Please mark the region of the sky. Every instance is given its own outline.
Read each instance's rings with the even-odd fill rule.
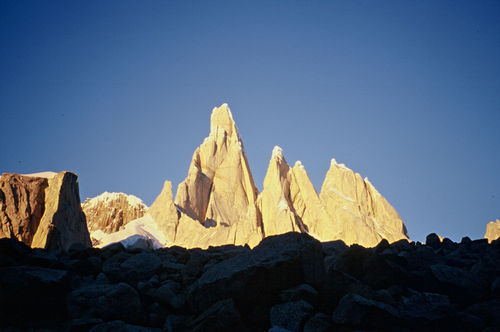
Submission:
[[[260,191],[274,145],[281,146],[290,165],[301,159],[318,193],[332,157],[368,178],[404,219],[411,239],[421,241],[432,231],[458,242],[464,236],[483,238],[487,222],[500,218],[500,1],[77,1],[0,1],[0,172],[26,173],[69,170],[78,174],[82,201],[106,191],[134,194],[150,206],[168,178],[175,188],[186,177],[193,152],[209,134],[211,109],[227,101],[239,130],[256,184]]]

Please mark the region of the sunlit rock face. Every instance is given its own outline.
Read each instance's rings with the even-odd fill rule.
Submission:
[[[49,251],[62,250],[68,250],[71,246],[76,244],[90,247],[91,244],[85,216],[81,208],[79,191],[79,187],[76,174],[64,171],[57,174],[52,178],[48,178],[48,186],[45,192],[45,211],[33,239],[31,246],[46,249]]]
[[[160,230],[161,229],[165,236],[168,243],[174,243],[178,222],[178,212],[176,207],[173,202],[172,185],[170,181],[165,181],[163,188],[159,196],[155,200],[149,209],[149,213],[157,223]]]
[[[260,215],[256,207],[257,191],[240,138],[227,103],[213,110],[211,118],[210,134],[194,153],[187,177],[178,187],[175,202],[181,212],[181,216],[176,231],[175,242],[188,247],[196,246],[205,247],[209,245],[232,244],[243,244],[256,245],[262,238]]]
[[[291,197],[290,187],[293,180],[293,172],[283,156],[281,148],[277,146],[273,149],[272,155],[264,181],[264,188],[259,197],[259,205],[262,215],[265,236],[281,234],[292,231],[305,232],[305,230],[302,219],[296,214]]]
[[[331,225],[340,232],[339,238],[349,244],[356,243],[366,246],[374,246],[384,238],[391,242],[408,238],[406,229],[400,217],[396,211],[366,178],[362,179],[360,175],[332,159],[331,166],[324,180],[320,194],[320,198],[330,218]]]
[[[99,230],[105,233],[109,233],[116,232],[123,228],[126,224],[133,220],[144,216],[148,208],[140,199],[132,195],[127,195],[123,193],[110,193],[106,192],[96,197],[87,199],[81,207],[86,216],[88,229],[90,233]]]
[[[330,238],[335,238],[335,229],[328,222],[329,218],[325,211],[302,163],[299,160],[292,169],[284,158],[281,147],[275,146],[264,182],[264,188],[259,197],[259,206],[261,211],[265,236],[281,234],[291,231],[304,232],[308,233],[318,238],[330,236]]]
[[[487,224],[486,231],[484,238],[488,239],[488,242],[491,242],[499,238],[500,238],[500,220],[497,219],[495,222],[490,222]]]
[[[85,216],[81,210],[78,182],[76,174],[69,172],[44,172],[25,175],[5,173],[0,177],[0,220],[1,224],[0,237],[15,238],[32,247],[39,247],[51,251],[63,249],[68,250],[72,245],[77,244],[89,247],[91,244]]]

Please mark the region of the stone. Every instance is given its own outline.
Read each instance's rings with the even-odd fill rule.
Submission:
[[[262,238],[261,220],[256,204],[258,190],[255,185],[243,147],[243,144],[239,135],[230,110],[226,103],[213,110],[211,118],[210,134],[203,143],[194,153],[187,177],[178,187],[175,202],[181,213],[175,237],[175,244],[187,247],[198,247],[205,248],[211,245],[234,244],[247,244],[253,247],[259,243]]]
[[[500,220],[497,219],[495,222],[490,222],[487,224],[486,231],[484,237],[490,243],[495,240],[499,238],[500,238]]]
[[[98,324],[89,330],[89,332],[112,332],[116,331],[127,332],[159,332],[163,331],[159,328],[154,328],[136,325],[128,324],[120,320],[114,320],[116,321],[105,322]]]
[[[323,313],[317,313],[308,320],[307,321],[304,326],[303,332],[328,332],[333,330],[333,329],[330,317]]]
[[[400,315],[406,319],[417,319],[434,320],[445,316],[454,310],[454,309],[448,297],[444,295],[432,293],[421,293],[413,291],[411,295],[402,297],[398,306],[400,311]]]
[[[313,306],[307,302],[302,300],[298,300],[300,301],[287,302],[273,306],[270,312],[270,318],[271,326],[278,326],[286,329],[293,332],[299,332],[304,325],[306,320],[313,314],[314,310]]]
[[[133,220],[144,216],[148,209],[146,205],[140,199],[135,196],[122,193],[113,193],[106,192],[96,197],[86,199],[82,206],[82,209],[86,217],[88,229],[90,233],[99,230],[105,233],[111,233],[119,231],[128,223]]]
[[[148,279],[154,275],[158,271],[161,266],[161,261],[159,257],[154,253],[150,252],[144,252],[137,254],[133,255],[120,264],[120,271],[122,276],[124,280],[128,280],[134,283],[140,280]]]
[[[65,297],[68,286],[68,274],[65,270],[54,269],[32,266],[12,266],[0,268],[0,327],[4,324],[19,326],[26,322],[39,323],[49,321],[54,323],[65,321],[67,317],[65,301]]]
[[[440,248],[441,247],[442,237],[435,233],[430,233],[426,238],[426,245],[436,250]]]
[[[240,319],[240,315],[232,299],[227,299],[215,303],[202,312],[203,313],[190,322],[186,324],[187,330],[195,332],[196,331],[200,332],[209,331],[233,331],[237,330],[236,326]]]
[[[175,240],[176,231],[179,219],[177,208],[174,204],[172,190],[172,185],[170,181],[165,181],[162,190],[160,194],[155,200],[149,209],[149,213],[152,217],[158,224],[159,228],[163,231],[169,244],[173,244]]]
[[[500,299],[493,299],[491,300],[474,304],[468,307],[465,312],[476,316],[481,318],[486,326],[496,327],[494,328],[500,329],[500,317],[498,314],[500,311]]]
[[[388,328],[392,328],[399,323],[398,311],[393,307],[384,303],[367,299],[361,296],[354,294],[346,294],[340,301],[333,313],[332,318],[333,322],[336,324],[360,327],[375,328],[379,329]]]
[[[318,292],[314,288],[307,284],[302,284],[293,288],[281,291],[279,295],[282,302],[291,302],[301,300],[303,300],[313,305],[316,305],[318,298]]]
[[[440,283],[440,289],[451,297],[456,301],[461,302],[466,302],[472,299],[479,300],[485,298],[489,291],[487,282],[478,275],[467,270],[442,264],[437,264],[429,266],[433,275]]]
[[[91,317],[101,318],[106,321],[113,320],[121,320],[128,323],[135,323],[140,320],[141,308],[141,301],[139,295],[135,289],[125,283],[120,283],[111,285],[95,284],[86,286],[75,290],[68,294],[68,309],[70,317],[74,318]]]
[[[0,237],[14,238],[30,246],[39,224],[45,209],[45,190],[48,185],[48,179],[40,177],[27,176],[11,173],[4,173],[0,178]]]
[[[338,164],[333,158],[330,167],[325,177],[319,196],[327,213],[330,217],[328,227],[335,229],[338,233],[337,238],[348,244],[356,243],[364,246],[371,247],[375,246],[384,238],[391,242],[408,238],[406,227],[397,212],[366,178],[362,179],[359,173],[355,173],[343,164]],[[326,238],[321,237],[322,240],[334,240]]]
[[[209,269],[191,286],[188,298],[193,308],[203,308],[218,300],[231,297],[246,306],[250,307],[261,304],[265,304],[282,290],[296,286],[304,282],[314,286],[320,286],[324,280],[325,273],[322,258],[322,249],[320,243],[306,234],[291,232],[280,236],[267,237],[253,250],[222,261],[216,264]]]
[[[150,291],[149,294],[152,298],[163,304],[167,305],[172,308],[177,310],[181,309],[184,305],[186,300],[185,296],[182,292],[181,284],[172,280],[167,280],[161,284],[158,288]]]
[[[32,242],[31,246],[45,249],[49,251],[63,250],[67,251],[71,246],[77,243],[83,244],[84,246],[91,247],[91,243],[85,216],[81,208],[79,191],[79,187],[76,174],[69,172],[60,172],[53,177],[48,179],[48,186],[45,193],[45,210]]]

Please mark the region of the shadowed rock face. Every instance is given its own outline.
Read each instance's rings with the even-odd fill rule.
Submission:
[[[33,177],[10,173],[4,173],[0,178],[0,237],[16,238],[30,246],[34,235],[37,229],[45,209],[45,190],[48,185],[48,179],[39,177]]]
[[[358,245],[347,246],[340,241],[322,243],[304,233],[291,232],[285,234],[267,237],[255,248],[228,245],[205,250],[174,247],[151,250],[127,249],[118,242],[102,249],[83,248],[51,253],[41,249],[33,249],[14,239],[0,239],[0,330],[47,329],[51,330],[204,331],[351,331],[355,330],[382,331],[497,331],[500,327],[498,312],[500,308],[500,239],[489,244],[485,239],[455,243],[447,239],[432,246],[402,240],[391,244],[384,240],[374,248],[365,248]]]
[[[19,239],[28,245],[46,249],[50,251],[61,250],[67,250],[73,245],[91,246],[90,239],[85,217],[81,209],[77,176],[70,172],[51,173],[46,177],[41,177],[34,175],[3,174],[0,178],[0,221],[2,225],[0,236]]]

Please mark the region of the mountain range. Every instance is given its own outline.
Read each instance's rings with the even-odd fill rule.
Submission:
[[[120,193],[104,193],[80,204],[77,176],[70,172],[48,172],[24,175],[5,172],[0,178],[0,237],[13,237],[33,247],[66,249],[75,244],[103,247],[118,240],[130,245],[154,248],[176,245],[188,248],[205,248],[227,244],[257,246],[265,237],[291,232],[306,233],[321,241],[343,240],[348,245],[355,243],[367,247],[376,246],[383,238],[392,243],[409,237],[403,221],[396,211],[369,180],[333,159],[318,194],[310,180],[304,165],[298,160],[291,168],[278,145],[273,149],[261,193],[256,187],[242,141],[228,104],[212,109],[209,134],[194,152],[186,179],[179,184],[174,198],[171,181],[166,180],[161,192],[149,208],[137,197]],[[498,222],[488,226],[487,238],[496,239],[498,231]]]

